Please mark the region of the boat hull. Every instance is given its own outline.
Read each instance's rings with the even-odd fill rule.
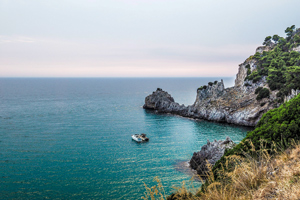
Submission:
[[[142,142],[142,139],[137,137],[138,136],[132,135],[132,139],[136,141],[137,142]]]
[[[131,136],[133,140],[139,143],[141,142],[145,142],[149,141],[149,138],[145,137],[141,137],[143,136],[136,134]]]

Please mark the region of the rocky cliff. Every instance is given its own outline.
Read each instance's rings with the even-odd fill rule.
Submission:
[[[219,141],[215,140],[211,142],[207,139],[207,144],[202,146],[201,150],[198,152],[194,152],[194,153],[189,163],[191,168],[197,171],[197,174],[201,176],[206,176],[209,171],[210,167],[214,166],[217,161],[222,157],[226,149],[232,149],[235,145],[235,144],[228,136],[224,141],[220,140]]]
[[[245,62],[239,65],[238,73],[236,76],[234,87],[229,88],[225,88],[223,81],[215,82],[199,88],[198,87],[196,99],[193,105],[187,106],[181,105],[175,102],[171,95],[159,88],[150,95],[145,98],[145,103],[143,107],[145,109],[151,109],[156,110],[159,112],[170,113],[192,118],[203,119],[220,122],[224,122],[247,126],[255,126],[263,114],[267,111],[273,108],[272,102],[276,97],[276,91],[271,92],[268,98],[264,98],[260,100],[256,100],[257,94],[255,94],[256,88],[260,87],[269,88],[265,77],[263,77],[258,81],[254,83],[252,80],[246,80],[248,68],[252,73],[256,68],[256,59],[247,59]],[[263,51],[260,47],[256,51]],[[268,49],[264,49],[265,52]]]
[[[171,113],[187,117],[230,123],[248,126],[255,126],[264,113],[271,109],[278,106],[284,102],[289,100],[300,93],[300,29],[296,29],[294,25],[286,29],[287,37],[285,38],[274,35],[273,37],[269,36],[265,38],[264,45],[257,48],[255,54],[246,59],[239,67],[234,86],[229,88],[225,88],[223,81],[210,82],[206,85],[202,86],[197,89],[196,99],[193,105],[187,106],[181,105],[175,102],[171,95],[161,89],[158,89],[150,95],[146,97],[144,109],[153,109],[159,112]]]

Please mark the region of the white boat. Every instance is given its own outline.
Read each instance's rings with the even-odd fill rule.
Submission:
[[[145,134],[134,134],[133,136],[132,134],[132,139],[136,141],[137,142],[144,142],[149,141],[149,138],[145,136],[147,135]]]

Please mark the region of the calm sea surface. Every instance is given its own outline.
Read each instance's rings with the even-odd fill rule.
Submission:
[[[183,180],[188,182],[191,177],[176,168],[179,163],[190,159],[194,151],[198,151],[207,140],[224,139],[229,136],[238,143],[244,136],[249,129],[242,127],[204,121],[197,121],[170,115],[159,115],[142,109],[145,97],[150,94],[158,87],[168,91],[174,98],[178,102],[186,105],[193,104],[196,96],[196,88],[210,81],[219,80],[221,78],[168,78],[96,79],[49,78],[23,79],[19,78],[9,79],[1,78],[0,83],[0,199],[140,199],[144,192],[144,184],[153,185],[153,177],[158,176],[162,181],[167,193],[172,192],[172,186],[179,186]],[[131,140],[131,134],[146,133],[150,139],[149,143],[138,144]],[[225,87],[233,85],[233,78],[224,78]]]

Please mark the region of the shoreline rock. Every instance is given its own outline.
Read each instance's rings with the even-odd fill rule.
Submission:
[[[263,79],[262,82],[257,84],[255,87],[249,87],[244,93],[241,88],[234,87],[225,89],[223,81],[216,83],[215,85],[209,86],[206,89],[198,90],[196,99],[194,105],[185,106],[175,102],[173,97],[167,92],[159,88],[150,95],[145,98],[145,103],[143,106],[144,109],[154,110],[161,113],[168,113],[195,119],[203,119],[211,121],[231,123],[232,124],[247,126],[255,126],[263,114],[268,110],[274,108],[270,105],[269,101],[276,98],[275,93],[270,95],[270,99],[263,99],[257,102],[256,98],[255,89],[260,86],[268,87],[267,86]],[[260,105],[264,104],[264,106]]]
[[[201,176],[206,176],[209,171],[210,167],[208,166],[209,164],[212,168],[218,160],[223,156],[226,149],[231,149],[236,145],[228,136],[224,141],[220,140],[219,141],[215,140],[211,142],[207,139],[207,144],[202,146],[200,151],[198,152],[194,152],[194,153],[189,163],[191,168],[197,171],[197,174]]]

